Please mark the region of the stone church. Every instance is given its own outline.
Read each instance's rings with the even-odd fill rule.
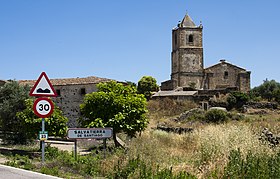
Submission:
[[[248,92],[250,89],[250,72],[243,68],[237,66],[230,63],[225,60],[221,60],[218,64],[205,68],[204,69],[203,48],[203,31],[202,33],[203,28],[202,24],[196,26],[190,16],[186,14],[182,21],[172,30],[172,49],[171,60],[172,64],[171,73],[171,80],[165,81],[161,83],[161,91],[175,90],[179,88],[187,88],[191,87],[200,90],[215,90],[231,88],[244,92]]]

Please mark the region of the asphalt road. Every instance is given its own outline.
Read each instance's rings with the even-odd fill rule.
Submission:
[[[16,168],[8,166],[2,165],[0,165],[0,179],[60,179],[60,178],[43,174],[30,171]]]

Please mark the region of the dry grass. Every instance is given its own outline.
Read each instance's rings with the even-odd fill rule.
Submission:
[[[256,133],[258,133],[264,128],[268,128],[271,132],[276,133],[280,133],[280,124],[279,126],[280,120],[280,114],[277,112],[273,112],[263,115],[248,115],[246,116],[247,120],[245,122],[249,124],[250,125],[252,130]]]
[[[154,127],[159,123],[165,122],[172,117],[177,116],[183,112],[197,107],[197,106],[198,105],[191,101],[178,101],[167,98],[164,99],[154,100],[149,101],[148,104],[148,112],[149,110],[148,116],[150,119],[150,126],[148,127]]]
[[[197,125],[194,131],[183,135],[168,133],[162,131],[154,130],[150,127],[138,137],[132,140],[129,145],[129,150],[127,154],[131,158],[139,156],[145,162],[153,166],[168,167],[172,166],[175,172],[184,170],[196,175],[198,178],[205,178],[210,176],[215,171],[217,177],[222,176],[223,168],[227,162],[231,150],[235,150],[239,149],[242,153],[245,156],[249,151],[256,155],[269,154],[273,154],[280,149],[273,149],[263,143],[258,139],[258,135],[263,127],[267,127],[276,133],[280,133],[279,116],[280,115],[274,114],[266,116],[260,118],[259,116],[250,116],[244,121],[231,121],[227,123],[218,125],[210,124]],[[154,125],[160,121],[167,121],[171,112],[164,111],[167,109],[182,109],[181,111],[187,110],[187,107],[176,107],[178,104],[166,102],[172,104],[172,107],[167,107],[166,104],[160,104],[159,101],[151,101],[149,104],[149,109],[150,125]],[[163,105],[166,109],[161,108],[159,110],[158,106]],[[179,114],[173,112],[174,116]],[[192,105],[188,104],[189,108]]]
[[[133,140],[130,144],[129,156],[133,158],[139,156],[142,160],[146,161],[146,163],[154,165],[158,165],[162,167],[166,167],[175,166],[182,163],[186,163],[189,159],[188,154],[189,154],[188,149],[191,150],[191,144],[193,140],[190,136],[174,134],[170,134],[162,131],[154,130],[156,131],[145,132],[142,136],[137,138]]]
[[[172,166],[175,171],[186,170],[201,178],[203,178],[210,175],[210,173],[217,169],[222,171],[223,166],[227,163],[230,151],[240,149],[240,150],[244,156],[250,151],[254,154],[258,155],[270,153],[272,154],[276,151],[273,150],[267,145],[262,144],[252,130],[249,124],[245,124],[241,122],[231,122],[231,123],[216,125],[207,125],[201,128],[197,129],[192,133],[182,135],[174,134],[156,130],[154,131],[147,131],[139,137],[132,140],[130,144],[130,149],[128,154],[131,158],[139,156],[141,159],[154,166],[159,165],[162,167],[168,167]]]
[[[194,134],[198,144],[197,148],[197,152],[193,156],[196,160],[195,166],[197,166],[199,170],[196,174],[199,176],[204,176],[209,174],[209,173],[217,168],[222,168],[227,163],[229,154],[231,150],[235,150],[239,149],[245,157],[249,151],[256,155],[268,154],[268,153],[272,154],[275,152],[268,145],[264,145],[258,138],[258,137],[251,129],[249,125],[241,122],[231,122],[231,123],[216,125],[208,125],[202,129],[196,130]]]
[[[100,164],[103,172],[113,172],[115,166],[121,161],[121,166],[125,166],[130,159],[134,159],[138,157],[149,166],[156,170],[157,167],[164,168],[172,167],[174,172],[185,171],[189,172],[200,178],[208,178],[215,174],[216,178],[222,178],[224,167],[227,164],[230,151],[239,149],[244,157],[249,152],[255,155],[275,154],[280,148],[272,148],[267,145],[262,143],[258,138],[262,128],[265,127],[276,133],[280,133],[280,116],[277,112],[264,115],[250,115],[239,121],[232,121],[222,124],[208,124],[197,122],[193,132],[181,135],[152,129],[158,124],[162,122],[168,123],[174,126],[179,124],[174,124],[168,120],[178,115],[181,113],[192,108],[197,107],[193,102],[186,102],[182,103],[167,99],[162,101],[150,101],[148,106],[150,122],[149,126],[141,135],[126,142],[129,148],[124,152],[120,150],[109,156],[104,160]],[[121,138],[125,140],[125,134]]]

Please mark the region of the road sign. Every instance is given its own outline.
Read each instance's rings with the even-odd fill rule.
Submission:
[[[39,131],[39,140],[43,141],[48,139],[48,131]]]
[[[91,138],[98,139],[103,139],[112,137],[113,132],[112,128],[69,128],[67,134],[69,135],[67,135],[69,139],[87,139]]]
[[[54,107],[53,103],[52,102],[49,98],[39,98],[35,100],[33,107],[34,113],[39,117],[43,118],[48,117],[53,113]]]
[[[35,84],[31,90],[29,94],[31,96],[39,96],[44,97],[42,96],[51,97],[56,97],[57,95],[57,94],[52,85],[50,81],[45,72],[42,72]]]

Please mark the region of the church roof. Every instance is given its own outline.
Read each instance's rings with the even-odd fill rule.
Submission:
[[[180,23],[182,27],[196,27],[195,23],[193,21],[189,15],[187,14],[186,14],[181,23]]]
[[[218,66],[224,65],[228,65],[235,68],[239,69],[241,71],[246,71],[246,69],[240,67],[232,64],[223,59],[221,60],[220,61],[220,62],[216,64],[211,66],[204,69],[206,72],[212,69],[213,68],[217,67]]]

